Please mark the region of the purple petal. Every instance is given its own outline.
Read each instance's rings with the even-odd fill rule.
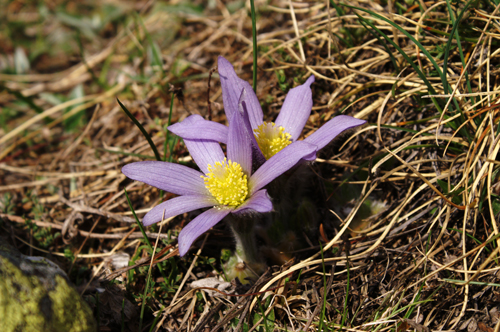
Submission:
[[[239,104],[244,101],[246,104],[248,114],[248,118],[252,129],[257,129],[259,125],[263,124],[263,112],[259,101],[252,87],[249,83],[245,82],[244,87],[243,85],[242,93],[239,100]]]
[[[191,221],[187,226],[183,228],[179,235],[178,239],[179,247],[179,253],[181,257],[185,255],[189,249],[192,243],[202,234],[207,231],[214,226],[232,211],[233,209],[225,207],[215,207],[211,209],[204,212]]]
[[[142,222],[144,226],[149,226],[162,220],[162,217],[166,219],[175,216],[197,209],[218,205],[218,202],[213,197],[205,196],[177,196],[179,197],[172,198],[152,208],[144,217]]]
[[[243,113],[243,118],[244,124],[251,142],[252,154],[252,159],[253,165],[255,169],[259,168],[266,160],[258,144],[248,117],[248,111],[246,103],[244,99],[245,99],[246,93],[244,89],[240,98],[239,111]]]
[[[364,120],[357,119],[353,117],[345,115],[339,115],[321,126],[318,130],[306,138],[304,141],[317,146],[319,151],[329,143],[339,134],[344,131],[348,129],[357,127],[367,122]]]
[[[291,134],[293,141],[297,140],[301,133],[311,113],[313,103],[312,98],[312,94],[310,86],[315,80],[315,76],[310,76],[304,84],[290,90],[286,97],[280,112],[275,122],[277,126],[282,126],[287,133]]]
[[[242,212],[250,209],[261,213],[270,212],[273,208],[272,203],[268,195],[266,190],[259,190],[254,194],[245,202],[236,209],[235,208],[234,213],[238,212]]]
[[[238,111],[233,114],[232,119],[229,125],[229,131],[227,149],[227,155],[229,160],[239,163],[245,173],[249,176],[251,175],[252,165],[252,141],[243,119],[244,113]]]
[[[217,162],[222,162],[225,157],[223,152],[218,142],[213,141],[203,140],[198,140],[184,139],[184,142],[190,153],[193,159],[196,163],[202,172],[206,174],[208,173],[208,166],[209,164],[213,166]]]
[[[142,162],[137,162],[125,165],[122,169],[122,173],[131,179],[143,182],[150,185],[163,190],[169,192],[179,195],[209,195],[208,191],[205,187],[203,179],[201,177],[203,174],[198,171],[185,166],[173,163],[158,161],[144,161]]]
[[[183,121],[179,123],[176,123],[168,127],[171,132],[184,139],[197,139],[212,140],[226,144],[227,142],[228,129],[225,125],[212,121],[205,120],[204,118],[199,115],[191,115]]]
[[[241,93],[243,89],[247,90],[247,94],[246,100],[248,105],[249,117],[252,128],[256,128],[263,122],[263,112],[257,97],[250,84],[238,77],[233,67],[228,60],[221,56],[218,56],[218,69],[222,90],[222,94],[225,112],[229,122],[230,122],[233,114],[238,111],[238,104]]]
[[[252,175],[249,181],[250,195],[252,195],[257,191],[265,186],[273,180],[297,164],[301,159],[305,159],[309,160],[316,152],[316,146],[302,141],[296,141],[286,147],[269,159]]]

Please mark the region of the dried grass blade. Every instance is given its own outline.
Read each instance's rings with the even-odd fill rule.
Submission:
[[[386,151],[396,158],[399,161],[406,166],[413,172],[433,190],[449,204],[461,210],[464,210],[468,207],[464,206],[461,206],[454,203],[450,200],[443,194],[428,180],[422,175],[412,166],[402,159],[397,155],[388,149],[386,147]]]

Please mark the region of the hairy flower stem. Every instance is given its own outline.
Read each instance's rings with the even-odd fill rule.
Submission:
[[[236,248],[235,252],[237,257],[243,262],[251,268],[254,269],[263,265],[263,261],[261,260],[256,246],[255,235],[255,231],[254,227],[255,223],[254,219],[250,216],[236,216],[231,214],[226,217],[226,219],[233,232],[236,242]],[[258,273],[261,271],[254,271]]]

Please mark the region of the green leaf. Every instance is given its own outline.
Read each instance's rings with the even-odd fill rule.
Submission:
[[[26,104],[32,109],[39,114],[45,112],[42,108],[35,104],[32,97],[27,97],[23,95],[20,91],[12,90],[0,84],[0,91],[5,90],[9,93],[15,95],[18,100],[22,101]],[[51,120],[49,119],[51,118],[47,117],[44,119]]]
[[[441,189],[445,195],[448,194],[448,183],[445,181],[438,179],[437,178],[437,182]]]
[[[97,16],[93,16],[92,18],[86,17],[80,17],[62,12],[59,12],[55,15],[60,22],[69,26],[75,28],[80,32],[87,38],[91,40],[97,37],[96,33],[102,25],[101,19]]]
[[[29,71],[30,67],[30,64],[28,59],[24,51],[21,47],[17,47],[15,50],[14,58],[15,70],[17,74],[23,74]]]
[[[253,317],[252,325],[256,325],[262,317],[263,316],[258,313],[255,313]],[[259,326],[256,330],[260,332],[261,330],[262,332],[262,330]]]
[[[492,204],[493,212],[494,216],[497,216],[500,211],[500,200],[498,196],[496,195],[492,195]]]

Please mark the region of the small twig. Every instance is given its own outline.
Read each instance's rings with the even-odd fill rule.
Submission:
[[[135,222],[135,219],[128,217],[119,215],[106,211],[100,209],[96,209],[91,207],[86,206],[71,202],[65,198],[61,195],[59,195],[61,201],[75,210],[75,211],[80,212],[84,212],[101,215],[101,216],[118,221],[122,222],[133,223]]]
[[[290,12],[293,24],[294,30],[296,35],[302,62],[303,62],[304,65],[306,61],[305,54],[303,48],[302,43],[300,39],[301,38],[298,27],[297,21],[295,15],[295,11],[291,0],[289,0],[289,4]]]
[[[193,331],[191,332],[199,332],[218,311],[221,310],[221,309],[224,304],[225,303],[220,302],[212,308],[208,314],[204,316],[201,320],[197,322]]]

